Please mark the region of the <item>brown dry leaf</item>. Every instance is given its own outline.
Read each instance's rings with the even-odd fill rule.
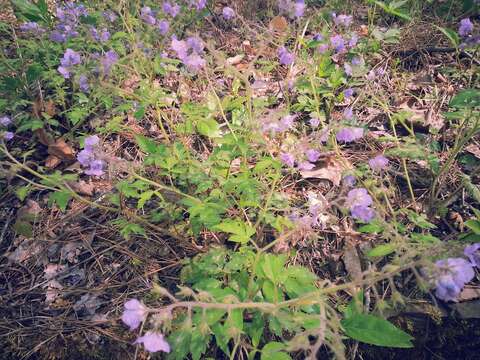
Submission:
[[[64,272],[68,267],[67,265],[63,265],[48,263],[50,264],[47,264],[44,270],[44,275],[45,279],[50,280],[54,278],[60,273]]]
[[[480,159],[480,147],[477,145],[472,143],[465,147],[465,150],[472,154],[473,155],[477,158]]]
[[[61,159],[54,155],[50,155],[46,158],[45,162],[45,166],[48,168],[52,169],[56,167],[61,163]]]
[[[328,180],[332,182],[335,186],[339,186],[342,178],[342,173],[348,169],[344,166],[346,165],[350,167],[348,163],[342,166],[342,162],[338,160],[333,156],[326,159],[324,165],[320,168],[312,170],[304,171],[299,172],[303,178],[315,178]]]
[[[41,99],[36,99],[33,103],[32,108],[32,112],[35,118],[41,118],[41,114],[43,110],[43,105]]]
[[[55,104],[53,100],[48,100],[45,104],[44,108],[44,112],[48,114],[48,115],[52,117],[53,116],[56,114],[56,109]]]
[[[54,139],[52,135],[48,134],[45,130],[46,129],[41,128],[34,131],[35,135],[37,135],[38,139],[40,143],[46,146],[48,146],[54,142]]]
[[[360,260],[356,247],[350,244],[348,244],[344,251],[343,256],[343,260],[346,269],[352,280],[356,280],[361,279],[362,275],[361,261]]]
[[[242,46],[243,50],[246,54],[250,56],[254,56],[255,54],[255,50],[252,46],[250,42],[251,41],[246,40],[242,42]]]
[[[284,16],[276,16],[270,21],[269,26],[269,30],[280,33],[284,33],[287,31],[288,27],[288,23]]]
[[[360,36],[367,36],[369,33],[369,27],[366,25],[362,25],[360,26],[360,30],[359,32]]]
[[[69,182],[68,185],[76,192],[82,195],[92,196],[95,190],[95,184],[91,182],[87,182],[83,180],[81,180],[77,182]]]
[[[61,159],[62,160],[74,160],[75,156],[73,148],[68,145],[63,138],[60,138],[55,141],[55,143],[49,145],[48,148],[48,153],[57,157]]]
[[[439,113],[434,111],[434,110],[432,106],[426,113],[425,118],[425,124],[429,126],[434,129],[439,130],[444,126],[444,120],[443,116]]]
[[[458,299],[460,301],[467,301],[480,298],[480,287],[466,286],[462,291],[459,296]]]

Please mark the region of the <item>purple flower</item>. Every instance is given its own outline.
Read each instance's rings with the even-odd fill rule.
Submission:
[[[141,302],[136,299],[132,299],[124,303],[124,310],[121,319],[126,325],[130,327],[130,330],[134,330],[139,327],[140,324],[146,319],[148,312],[148,308],[141,303]]]
[[[336,137],[337,141],[343,142],[347,143],[355,141],[363,137],[364,133],[364,129],[359,127],[346,127],[341,129],[337,132]]]
[[[338,35],[335,35],[330,38],[330,42],[332,46],[338,54],[339,53],[344,52],[346,49],[345,45],[345,41],[341,35],[337,34]]]
[[[170,346],[165,340],[163,335],[159,333],[151,331],[148,331],[144,336],[140,337],[136,340],[134,344],[143,344],[145,348],[148,352],[155,352],[162,351],[168,353],[170,352]]]
[[[377,155],[377,156],[369,160],[368,163],[371,169],[376,172],[380,172],[380,171],[385,169],[388,165],[389,161],[385,156],[381,155]]]
[[[304,14],[305,8],[306,6],[304,0],[297,0],[294,5],[294,12],[293,10],[294,16],[298,18],[303,16]]]
[[[77,159],[82,166],[87,167],[95,160],[95,156],[92,150],[87,148],[85,148],[78,153],[77,158]]]
[[[352,48],[356,46],[358,42],[358,37],[357,33],[353,32],[349,40],[348,45],[351,49]]]
[[[314,128],[318,127],[320,123],[320,119],[316,118],[310,118],[309,122],[310,126],[312,126]]]
[[[51,40],[58,43],[62,43],[66,41],[66,36],[58,31],[52,31],[52,32],[50,35],[50,40]]]
[[[356,56],[354,57],[353,57],[351,62],[352,64],[352,65],[356,66],[361,65],[362,61],[360,57]]]
[[[198,37],[196,36],[192,36],[188,38],[187,38],[186,42],[188,46],[193,50],[191,51],[198,53],[198,54],[202,53],[204,48],[204,44],[202,40]]]
[[[225,20],[229,20],[233,18],[235,16],[235,12],[232,8],[228,7],[224,7],[222,11],[222,15]]]
[[[81,91],[85,93],[89,91],[89,85],[87,76],[85,74],[81,74],[78,80],[79,88]]]
[[[165,35],[168,33],[170,25],[168,21],[166,20],[162,20],[158,22],[157,27],[160,32],[161,35]]]
[[[289,130],[293,127],[295,119],[296,119],[296,115],[287,115],[283,117],[280,120],[278,128],[278,131],[283,132]]]
[[[349,120],[353,119],[353,111],[352,107],[348,107],[343,111],[343,115],[344,119]]]
[[[349,98],[354,95],[354,90],[352,88],[349,88],[345,89],[343,93],[345,98]]]
[[[285,47],[281,47],[278,51],[278,53],[280,64],[285,65],[287,66],[292,64],[293,63],[295,58],[293,54],[288,51]]]
[[[85,149],[89,149],[91,150],[100,143],[100,139],[97,135],[93,135],[85,138],[84,143]]]
[[[358,220],[365,222],[370,222],[375,216],[375,211],[369,207],[373,204],[373,200],[365,188],[357,188],[349,191],[348,195],[347,193],[346,205],[350,210],[352,217]]]
[[[108,11],[104,11],[102,15],[108,21],[112,23],[117,19],[117,15],[112,11],[110,10],[106,10]]]
[[[280,159],[282,163],[289,167],[294,167],[295,161],[295,157],[290,153],[281,153],[280,155]]]
[[[466,283],[472,280],[474,276],[473,265],[468,261],[461,258],[450,258],[443,260],[439,260],[434,263],[437,271],[435,282],[436,290],[435,295],[440,299],[447,301],[457,301],[457,298]]]
[[[80,64],[81,62],[81,58],[80,54],[71,49],[68,48],[65,52],[62,59],[60,61],[61,66],[65,67],[69,67]]]
[[[356,178],[352,175],[346,175],[342,180],[346,187],[351,187],[355,186],[356,182]]]
[[[185,66],[191,70],[196,71],[200,70],[202,68],[206,65],[206,61],[197,54],[196,53],[192,53],[192,54],[183,59]]]
[[[61,66],[60,65],[57,69],[60,74],[66,79],[69,79],[70,77],[70,73],[68,69],[68,68]]]
[[[164,2],[162,8],[164,12],[165,13],[173,17],[174,18],[177,16],[180,11],[180,6],[177,4],[171,5],[173,4],[169,1],[165,1],[167,2]]]
[[[313,36],[313,40],[316,41],[321,41],[323,40],[323,36],[320,34],[316,34]]]
[[[307,171],[312,170],[315,166],[315,165],[307,161],[305,161],[298,164],[298,169],[301,171]]]
[[[103,70],[103,74],[107,77],[110,73],[111,67],[117,62],[119,58],[117,53],[113,50],[108,50],[105,54],[100,60],[101,65],[102,63]]]
[[[306,151],[305,154],[308,160],[308,161],[312,162],[316,162],[319,158],[321,153],[319,151],[312,149],[310,149]]]
[[[195,71],[205,66],[206,62],[200,55],[203,53],[204,45],[203,41],[198,37],[190,37],[186,40],[177,40],[175,36],[172,36],[171,47],[177,54],[177,57],[191,70]]]
[[[146,23],[150,25],[155,25],[156,21],[155,16],[151,8],[147,6],[142,7],[140,13],[140,18]]]
[[[178,40],[174,37],[172,37],[171,45],[171,49],[175,51],[177,55],[178,58],[182,59],[186,57],[188,52],[189,47],[188,46],[185,40]]]
[[[90,33],[93,39],[94,39],[101,42],[105,42],[109,40],[110,38],[110,34],[108,30],[104,29],[100,32],[94,27],[91,27],[90,29]]]
[[[460,36],[465,37],[469,35],[473,30],[473,24],[470,20],[469,18],[464,18],[466,19],[461,20],[458,32]]]
[[[350,64],[346,63],[344,65],[344,70],[347,76],[352,76],[353,74],[353,70]]]
[[[190,0],[192,6],[194,6],[197,10],[201,10],[206,7],[207,1],[208,0]]]
[[[356,219],[364,222],[367,223],[374,219],[376,214],[374,210],[367,206],[363,206],[359,205],[360,206],[355,206],[350,209],[351,213],[351,216]]]
[[[347,196],[346,202],[346,206],[350,208],[357,206],[369,206],[373,204],[373,200],[369,194],[368,193],[367,189],[363,188],[357,188],[350,190]]]
[[[20,26],[20,30],[26,32],[33,32],[39,34],[44,33],[45,31],[42,27],[37,24],[39,23],[33,22],[27,22],[21,25]]]
[[[329,48],[329,45],[327,44],[321,44],[317,47],[317,51],[321,54],[323,54],[327,52]]]
[[[340,26],[348,27],[351,25],[353,18],[352,16],[342,14],[337,16],[336,13],[332,13],[332,15],[335,25]]]
[[[469,259],[472,264],[478,268],[480,268],[480,243],[476,243],[465,247],[464,252],[464,253]]]
[[[8,141],[12,139],[14,137],[14,133],[9,131],[5,131],[7,132],[4,132],[2,136],[4,140]]]
[[[104,167],[104,162],[105,161],[96,159],[92,161],[91,161],[87,170],[85,170],[85,174],[91,176],[102,176],[104,173],[103,169]]]
[[[6,127],[10,125],[11,123],[11,118],[7,116],[4,116],[0,117],[0,125]]]

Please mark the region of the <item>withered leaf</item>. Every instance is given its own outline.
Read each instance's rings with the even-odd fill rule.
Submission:
[[[54,143],[49,145],[48,148],[48,153],[57,157],[61,159],[62,160],[74,160],[75,156],[73,148],[68,145],[63,138],[58,138]]]
[[[284,16],[276,16],[270,21],[269,25],[269,29],[272,31],[280,33],[285,33],[288,27],[288,23]]]
[[[61,159],[54,155],[50,155],[46,158],[45,162],[45,166],[48,168],[52,169],[56,167],[61,163]]]

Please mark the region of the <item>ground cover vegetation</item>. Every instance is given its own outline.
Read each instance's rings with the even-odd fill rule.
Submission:
[[[213,0],[109,1],[59,2],[12,0],[0,22],[0,254],[0,342],[3,359],[250,359],[273,360],[331,358],[399,358],[407,355],[476,358],[480,307],[480,177],[479,2],[474,0],[330,1],[279,0],[226,2]],[[436,329],[425,336],[425,328]]]

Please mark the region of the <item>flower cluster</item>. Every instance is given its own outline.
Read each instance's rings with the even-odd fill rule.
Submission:
[[[345,127],[341,129],[336,133],[336,137],[337,141],[342,142],[348,143],[351,142],[361,139],[364,135],[364,129],[360,127]]]
[[[280,47],[278,51],[279,61],[281,65],[286,65],[286,66],[290,65],[294,62],[295,58],[294,54],[290,52],[284,47]]]
[[[224,7],[222,11],[222,15],[225,20],[230,20],[235,16],[235,12],[232,8],[228,7]]]
[[[375,172],[379,172],[383,170],[388,166],[389,162],[389,161],[385,156],[381,155],[378,155],[368,161],[368,163],[371,169]]]
[[[287,15],[291,18],[298,18],[303,16],[305,11],[306,6],[304,0],[298,0],[294,1],[290,0],[278,0],[278,6],[280,13],[283,13]]]
[[[8,127],[11,123],[11,118],[7,116],[4,116],[0,117],[0,128],[5,127],[3,128],[8,128]],[[7,141],[12,139],[14,136],[13,132],[7,131],[2,131],[4,132],[0,132],[0,138],[1,138]]]
[[[474,30],[474,25],[470,19],[468,18],[464,18],[466,19],[462,19],[459,26],[458,33],[461,37],[463,42],[462,41],[461,47],[463,48],[469,46],[473,46],[480,45],[480,36],[477,32],[476,36],[473,32]]]
[[[85,174],[92,176],[100,176],[104,174],[104,161],[98,158],[99,153],[98,148],[100,140],[98,136],[94,135],[86,138],[84,144],[84,149],[77,154],[77,159],[82,166],[89,169],[85,169]]]
[[[38,23],[34,22],[27,22],[21,25],[20,26],[20,30],[24,32],[28,32],[33,34],[36,35],[44,33],[45,31]]]
[[[81,63],[81,58],[80,54],[71,49],[67,49],[64,54],[62,59],[60,60],[60,64],[61,64],[58,68],[58,72],[66,79],[70,78],[71,74],[70,72],[73,66],[77,65]]]
[[[100,60],[100,62],[102,66],[103,75],[105,76],[109,76],[112,66],[117,63],[119,58],[117,53],[113,50],[108,50],[105,54]]]
[[[187,68],[193,71],[197,71],[204,67],[206,63],[205,59],[200,56],[203,55],[204,45],[203,41],[199,37],[193,36],[183,40],[179,40],[178,41],[176,37],[172,37],[171,44],[171,49],[175,52],[177,56],[184,64]]]
[[[148,315],[148,308],[143,303],[136,299],[131,299],[124,303],[124,310],[121,319],[130,329],[132,331],[138,328],[141,323],[145,321]],[[144,336],[139,337],[133,344],[143,344],[146,350],[150,352],[155,352],[162,351],[168,353],[170,352],[170,345],[166,341],[161,333],[154,331],[147,331]]]
[[[370,222],[375,216],[375,211],[369,207],[373,204],[373,200],[368,193],[367,189],[363,188],[356,188],[349,191],[347,195],[346,204],[350,211],[353,218],[360,220],[364,222]]]
[[[110,32],[105,28],[104,28],[100,31],[93,27],[94,26],[90,27],[90,33],[93,39],[95,40],[103,43],[106,42],[110,39]]]
[[[80,17],[88,15],[88,11],[84,5],[71,2],[67,2],[64,6],[57,7],[56,12],[56,17],[59,22],[56,26],[54,31],[50,35],[50,40],[57,42],[66,42],[69,38],[76,37],[79,35],[77,28],[80,23]]]

